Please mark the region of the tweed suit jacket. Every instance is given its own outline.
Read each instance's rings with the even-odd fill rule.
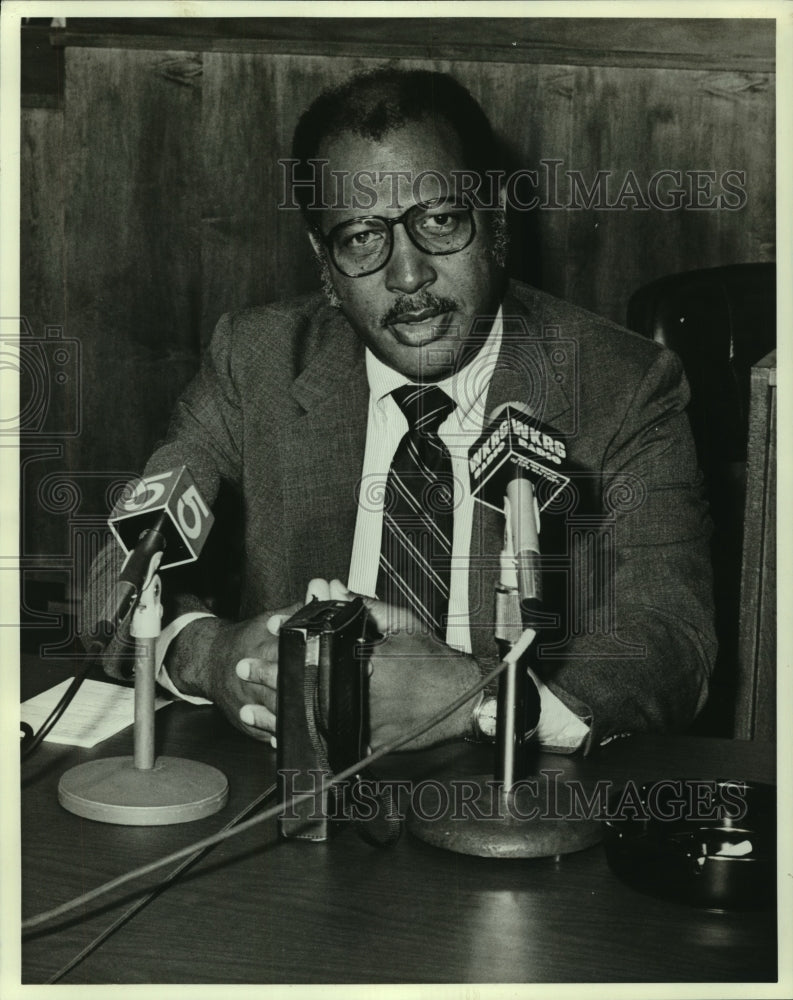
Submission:
[[[543,517],[542,541],[546,606],[556,614],[556,626],[539,637],[536,668],[549,688],[592,727],[587,749],[617,733],[685,728],[704,703],[715,651],[709,548],[710,525],[685,410],[689,395],[677,356],[603,319],[520,284],[512,283],[503,302],[504,334],[499,359],[488,391],[487,414],[502,402],[519,401],[566,440],[571,487]],[[348,579],[367,424],[368,390],[363,345],[343,315],[318,294],[222,317],[198,374],[177,405],[167,441],[155,451],[144,472],[151,474],[187,464],[206,502],[214,503],[223,482],[233,486],[241,502],[240,619],[301,601],[311,577]],[[469,570],[470,621],[474,654],[485,668],[493,661],[492,605],[503,533],[503,516],[477,503],[475,510]],[[99,598],[116,569],[119,553],[110,544],[95,562],[85,602],[84,628],[98,618]],[[164,575],[168,617],[208,607],[184,574]]]

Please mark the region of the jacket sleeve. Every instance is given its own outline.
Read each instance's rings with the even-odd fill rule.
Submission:
[[[242,429],[241,410],[232,366],[233,320],[225,315],[218,324],[199,371],[177,404],[166,441],[157,448],[147,463],[143,475],[147,476],[186,465],[195,481],[200,495],[209,507],[215,505],[222,481],[234,486],[240,482]],[[82,601],[80,632],[83,644],[88,648],[112,591],[123,561],[123,551],[108,530],[106,542],[91,566]],[[164,624],[186,613],[215,611],[207,592],[203,567],[187,566],[165,572],[163,579],[164,605]],[[134,647],[126,626],[111,643],[104,654],[103,665],[107,674],[129,678]]]
[[[690,394],[678,359],[672,352],[658,351],[632,395],[596,474],[600,512],[589,525],[569,536],[570,608],[563,641],[539,652],[538,670],[552,691],[590,726],[587,752],[612,736],[643,731],[663,731],[686,728],[705,704],[715,653],[709,517],[685,408]]]

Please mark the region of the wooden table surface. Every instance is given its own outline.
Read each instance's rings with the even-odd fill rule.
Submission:
[[[747,912],[700,909],[643,895],[621,882],[610,870],[601,845],[555,859],[502,860],[467,857],[431,847],[406,834],[392,850],[370,847],[349,826],[327,843],[278,842],[275,821],[269,821],[213,849],[130,916],[129,911],[170,873],[168,867],[27,935],[23,941],[23,983],[105,984],[109,983],[746,982],[776,980],[776,909]],[[271,784],[275,770],[275,752],[238,733],[211,708],[175,704],[158,713],[158,752],[201,760],[219,767],[230,780],[230,800],[222,812],[199,822],[167,827],[125,827],[92,822],[66,812],[57,802],[57,781],[67,768],[86,759],[131,753],[131,729],[89,751],[46,744],[23,768],[22,815],[23,917],[48,909],[125,871],[188,844],[228,824]],[[663,778],[725,778],[774,782],[774,748],[768,744],[687,738],[645,737],[615,742],[590,759],[543,756],[538,764],[584,780],[642,781]],[[413,777],[462,776],[487,771],[486,749],[461,743],[386,761],[388,775],[410,772]],[[45,687],[46,672],[38,671],[32,690]],[[113,931],[92,951],[92,943],[111,927]]]

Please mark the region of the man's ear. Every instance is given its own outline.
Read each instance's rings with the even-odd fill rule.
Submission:
[[[498,199],[498,207],[494,214],[492,222],[494,242],[493,255],[499,267],[506,268],[509,255],[509,232],[507,220],[507,197],[506,188],[503,184],[499,186]]]
[[[314,252],[314,256],[319,272],[322,287],[329,304],[335,308],[341,308],[341,302],[335,289],[330,271],[330,266],[326,249],[314,230],[309,229],[308,236]]]
[[[312,229],[308,229],[308,237],[311,243],[315,255],[320,258],[324,255],[324,248],[317,235]]]

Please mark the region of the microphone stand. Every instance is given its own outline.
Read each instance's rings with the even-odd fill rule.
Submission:
[[[155,754],[155,641],[160,634],[161,604],[161,580],[155,573],[163,553],[159,552],[152,557],[130,627],[130,633],[136,641],[133,756],[117,757],[88,761],[69,770],[61,777],[58,788],[59,803],[67,810],[82,817],[106,823],[141,826],[173,824],[192,821],[214,814],[226,804],[228,793],[228,780],[218,769],[203,763]]]
[[[411,815],[407,826],[413,835],[434,846],[469,855],[506,858],[555,857],[590,847],[603,839],[599,821],[571,815],[571,799],[568,786],[563,782],[548,784],[547,773],[558,776],[560,769],[544,773],[537,768],[538,747],[534,739],[536,724],[529,711],[531,703],[538,695],[526,663],[525,656],[536,636],[536,628],[546,619],[541,609],[541,577],[539,564],[538,515],[530,483],[520,480],[507,486],[505,541],[501,559],[501,578],[495,589],[495,641],[501,660],[508,664],[499,678],[494,769],[493,775],[476,775],[466,783],[478,786],[477,795],[466,794],[467,813],[460,814],[453,782],[447,801],[455,806],[439,816]]]
[[[536,690],[525,666],[521,667],[525,653],[536,637],[534,625],[541,616],[538,612],[541,598],[541,579],[537,558],[539,554],[538,525],[539,520],[530,483],[518,480],[508,485],[505,501],[505,528],[504,549],[500,555],[501,579],[496,586],[494,639],[502,661],[507,660],[508,665],[499,678],[497,704],[496,750],[494,777],[506,796],[518,782],[530,777],[531,769],[531,739],[536,728],[536,720],[532,726],[528,718],[530,704],[536,697]]]

